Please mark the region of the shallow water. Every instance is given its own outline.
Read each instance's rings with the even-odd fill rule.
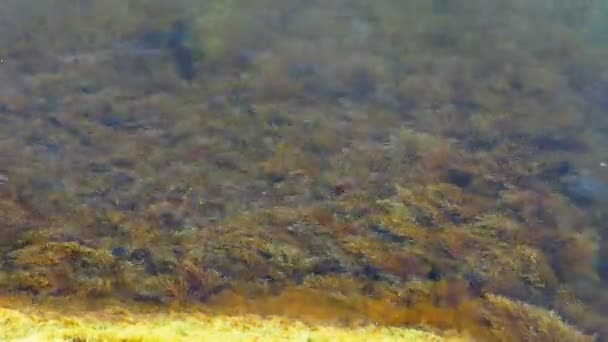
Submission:
[[[420,325],[475,334],[490,339],[525,339],[524,317],[501,318],[488,328],[484,311],[497,309],[492,294],[554,310],[577,330],[608,340],[608,264],[608,228],[605,223],[608,198],[608,102],[608,46],[603,39],[608,11],[601,1],[464,1],[457,5],[447,1],[228,1],[8,0],[0,13],[0,227],[0,288],[6,296],[25,294],[39,300],[52,297],[114,299],[158,305],[235,305],[229,295],[258,298],[306,290],[335,300],[318,300],[336,313],[335,320],[349,320],[347,312],[386,325]],[[258,311],[297,317],[306,311],[310,296],[300,295],[302,303],[286,309],[280,299]],[[360,299],[386,301],[387,307],[349,306]],[[509,335],[496,327],[502,325],[515,332]]]

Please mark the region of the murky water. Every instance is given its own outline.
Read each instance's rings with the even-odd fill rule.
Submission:
[[[526,337],[525,316],[505,318],[495,313],[502,307],[490,298],[495,295],[553,310],[579,331],[608,339],[608,233],[606,205],[608,201],[608,46],[605,41],[607,5],[600,1],[373,1],[231,1],[5,0],[0,15],[0,287],[5,296],[25,294],[34,298],[64,297],[90,299],[118,298],[137,303],[232,306],[231,296],[264,298],[298,290],[336,299],[327,309],[389,325],[426,325],[509,340]],[[317,304],[300,295],[301,306],[285,311],[281,299],[260,311],[296,316]],[[376,309],[351,303],[370,299],[391,303]],[[487,327],[487,312],[498,319]]]

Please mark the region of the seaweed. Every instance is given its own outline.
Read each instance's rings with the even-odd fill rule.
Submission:
[[[7,295],[22,294],[40,301],[70,300],[82,303],[125,301],[130,306],[270,315],[352,324],[372,322],[380,326],[416,326],[484,340],[588,340],[576,330],[606,338],[606,304],[605,172],[603,168],[605,68],[605,49],[588,45],[563,8],[549,15],[540,4],[498,0],[480,10],[478,2],[369,2],[222,1],[163,3],[140,1],[127,4],[113,0],[63,10],[44,13],[44,20],[25,20],[17,26],[10,14],[38,12],[41,8],[5,8],[0,19],[20,32],[3,33],[2,91],[0,95],[0,289]],[[41,54],[42,41],[52,45]]]

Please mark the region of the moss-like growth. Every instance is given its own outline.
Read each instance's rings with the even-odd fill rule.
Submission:
[[[90,2],[55,0],[52,7],[24,5],[17,0],[5,0],[2,9],[0,99],[0,290],[31,295],[41,302],[69,297],[75,302],[122,300],[137,305],[185,310],[203,306],[220,312],[273,314],[341,323],[363,322],[454,331],[487,340],[572,338],[579,335],[548,312],[510,299],[554,309],[579,329],[606,337],[606,248],[605,207],[608,190],[606,171],[606,48],[585,41],[601,23],[602,8],[546,8],[544,2],[496,0],[482,6],[476,1],[333,1],[163,1],[154,0]]]
[[[112,341],[190,341],[194,339],[200,341],[215,341],[223,339],[234,341],[253,341],[261,339],[268,341],[297,340],[316,341],[349,341],[392,340],[440,342],[446,339],[441,336],[420,330],[396,328],[386,328],[369,326],[349,329],[327,326],[309,326],[297,321],[277,318],[265,318],[254,316],[239,316],[235,317],[221,316],[215,317],[196,313],[175,315],[161,314],[130,313],[124,310],[115,310],[111,312],[89,313],[78,315],[49,312],[36,312],[29,310],[19,310],[3,308],[0,312],[1,321],[0,328],[0,338],[6,341],[31,340],[63,340]],[[462,339],[454,336],[447,340],[457,341]]]
[[[523,303],[510,300],[504,297],[489,294],[488,299],[489,306],[484,314],[485,318],[489,321],[497,339],[502,341],[521,340],[529,340],[538,339],[556,341],[593,341],[593,337],[585,336],[576,331],[570,326],[562,321],[558,316],[551,312]]]

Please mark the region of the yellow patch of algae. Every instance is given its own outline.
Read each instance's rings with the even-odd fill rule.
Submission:
[[[119,341],[123,342],[140,341],[306,341],[430,341],[434,342],[445,341],[446,338],[431,333],[413,329],[371,326],[351,328],[344,328],[332,326],[312,326],[294,320],[275,317],[264,317],[254,315],[228,316],[223,315],[217,316],[201,313],[173,313],[169,312],[139,313],[118,309],[105,310],[96,312],[63,314],[33,306],[18,308],[12,306],[0,308],[0,341]]]

